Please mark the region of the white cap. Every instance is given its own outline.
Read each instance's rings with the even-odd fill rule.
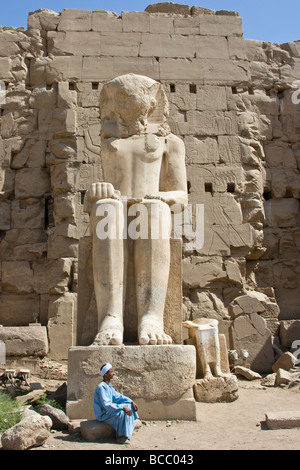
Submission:
[[[112,365],[109,363],[106,364],[102,367],[100,371],[100,375],[103,376],[112,368]]]

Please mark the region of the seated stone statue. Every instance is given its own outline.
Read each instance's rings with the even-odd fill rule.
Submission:
[[[136,311],[131,314],[136,315],[138,344],[169,344],[173,340],[164,332],[163,315],[168,283],[170,260],[170,237],[172,222],[170,207],[174,205],[181,207],[187,203],[187,196],[184,143],[180,139],[171,133],[167,123],[168,113],[168,102],[161,84],[147,77],[129,74],[114,79],[104,85],[100,95],[101,135],[101,156],[103,164],[104,181],[93,183],[85,195],[84,210],[90,214],[90,229],[93,242],[93,267],[94,285],[98,316],[98,331],[93,344],[102,345],[118,345],[123,343],[124,325],[123,317],[126,297],[127,270],[130,256],[133,260],[136,298]],[[132,216],[138,215],[138,219],[132,220]]]

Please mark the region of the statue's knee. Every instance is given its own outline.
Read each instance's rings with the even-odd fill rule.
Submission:
[[[110,218],[115,219],[120,217],[120,214],[123,214],[123,205],[119,200],[106,198],[108,199],[103,199],[96,201],[92,209],[90,216],[91,219],[106,217]]]

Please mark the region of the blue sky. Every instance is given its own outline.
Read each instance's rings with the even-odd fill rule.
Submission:
[[[250,39],[256,39],[278,43],[282,43],[296,40],[300,40],[300,0],[286,0],[283,2],[276,0],[202,0],[198,2],[180,0],[172,2],[193,6],[195,5],[216,10],[229,10],[238,11],[243,21],[244,37]],[[126,0],[30,0],[18,0],[6,1],[2,0],[0,11],[0,25],[3,26],[27,27],[27,21],[28,13],[42,8],[46,8],[58,12],[65,8],[75,8],[89,10],[108,10],[121,14],[122,11],[143,11],[150,3],[157,3],[156,1]]]

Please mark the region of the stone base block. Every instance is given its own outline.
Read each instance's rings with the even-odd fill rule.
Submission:
[[[281,429],[300,428],[300,411],[284,411],[282,412],[270,412],[265,415],[267,427],[272,430]]]
[[[139,406],[139,419],[150,420],[181,419],[188,420],[196,420],[196,409],[193,391],[196,374],[196,352],[194,346],[186,345],[148,345],[146,346],[93,346],[85,347],[81,346],[70,348],[68,366],[67,403],[67,414],[71,420],[79,419],[88,420],[94,419],[93,406],[93,397],[95,388],[102,379],[99,374],[100,367],[108,361],[113,365],[115,372],[113,380],[113,385],[116,390],[133,399]]]
[[[80,421],[80,430],[82,437],[86,440],[91,442],[96,440],[111,439],[115,437],[116,433],[113,427],[106,423],[95,420]]]
[[[237,378],[233,375],[226,377],[216,377],[201,379],[197,379],[194,388],[194,394],[196,401],[201,402],[213,403],[218,402],[230,402],[235,401],[238,397],[238,383]]]

